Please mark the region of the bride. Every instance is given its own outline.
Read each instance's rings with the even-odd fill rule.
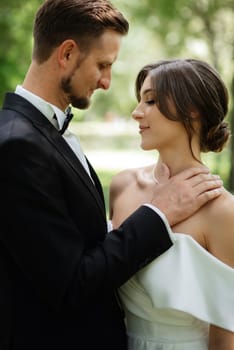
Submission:
[[[168,251],[139,272],[119,289],[119,293],[125,309],[129,343],[129,350],[234,350],[234,201],[234,197],[227,190],[221,196],[205,205],[191,217],[173,226],[171,230],[175,243]],[[118,227],[126,217],[141,205],[146,191],[163,183],[162,169],[164,162],[170,170],[170,177],[188,168],[202,165],[201,152],[220,152],[229,138],[229,130],[224,118],[227,112],[228,98],[226,87],[217,72],[205,62],[193,59],[163,61],[143,67],[136,78],[136,92],[138,104],[132,116],[138,122],[142,150],[157,150],[159,154],[156,165],[123,171],[113,178],[110,191],[110,218],[114,227]]]

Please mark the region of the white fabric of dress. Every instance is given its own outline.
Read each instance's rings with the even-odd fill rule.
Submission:
[[[209,323],[234,332],[234,269],[223,263],[208,252],[189,235],[174,233],[175,241],[173,246],[166,252],[136,274],[118,290],[125,309],[129,344],[129,350],[208,350]]]

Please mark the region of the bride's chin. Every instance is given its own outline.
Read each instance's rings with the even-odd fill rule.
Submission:
[[[153,148],[148,145],[141,143],[140,147],[141,147],[142,150],[149,151],[155,149]]]

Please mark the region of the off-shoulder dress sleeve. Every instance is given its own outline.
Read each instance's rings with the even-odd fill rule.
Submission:
[[[121,287],[120,292],[121,297],[125,306],[129,311],[138,316],[152,321],[157,320],[162,310],[180,311],[182,315],[190,315],[202,321],[221,327],[230,331],[234,332],[234,269],[222,262],[212,255],[197,243],[191,236],[183,234],[175,234],[176,240],[173,246],[166,252],[137,273],[131,280]]]

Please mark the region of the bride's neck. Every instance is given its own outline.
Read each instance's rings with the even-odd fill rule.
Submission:
[[[199,156],[196,160],[191,154],[191,156],[187,156],[183,153],[181,154],[177,153],[176,155],[171,156],[167,156],[160,154],[158,159],[156,168],[161,166],[159,165],[163,163],[167,165],[170,170],[170,175],[173,176],[188,168],[193,167],[198,167],[203,165]]]

